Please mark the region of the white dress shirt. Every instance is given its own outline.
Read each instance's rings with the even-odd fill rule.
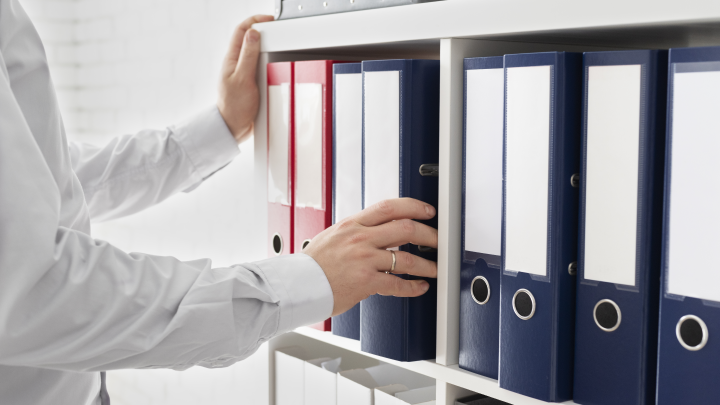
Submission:
[[[215,106],[189,122],[160,131],[150,130],[118,138],[103,148],[74,144],[68,146],[40,38],[17,0],[0,0],[0,405],[99,404],[99,371],[124,368],[163,368],[184,369],[194,365],[221,368],[251,355],[263,341],[300,326],[320,321],[330,316],[333,305],[332,291],[322,270],[310,256],[294,255],[226,268],[213,268],[209,259],[183,262],[174,258],[124,252],[90,236],[90,219],[110,219],[140,211],[180,191],[191,189],[236,157],[238,148]]]

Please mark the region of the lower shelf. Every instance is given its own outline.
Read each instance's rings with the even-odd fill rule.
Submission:
[[[527,405],[548,404],[545,402],[534,399],[500,388],[496,380],[485,377],[460,369],[457,365],[445,366],[432,361],[404,362],[399,362],[360,351],[360,342],[358,341],[334,335],[330,332],[323,332],[307,327],[295,329],[295,333],[350,351],[425,375],[440,381],[486,395],[516,405]],[[575,404],[572,400],[562,404]]]

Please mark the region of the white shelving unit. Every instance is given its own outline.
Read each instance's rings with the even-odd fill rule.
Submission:
[[[255,125],[255,206],[257,237],[267,240],[266,178],[267,132],[266,63],[278,61],[324,59],[358,60],[408,58],[440,59],[441,63],[440,120],[440,183],[438,215],[439,220],[437,357],[435,361],[404,363],[382,360],[436,378],[438,382],[438,405],[452,405],[455,399],[468,394],[468,390],[485,394],[513,404],[538,404],[542,402],[498,388],[496,381],[458,369],[458,356],[461,179],[463,78],[463,58],[499,55],[511,53],[547,51],[584,51],[633,48],[660,48],[720,45],[720,0],[609,0],[590,2],[571,0],[449,0],[438,2],[272,22],[254,25],[262,34],[261,56],[258,69],[261,106]],[[358,342],[302,327],[295,332],[280,337],[269,343],[269,401],[273,405],[273,349],[296,344],[322,351],[380,359],[360,351]]]

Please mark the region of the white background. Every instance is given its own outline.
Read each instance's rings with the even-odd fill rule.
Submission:
[[[215,103],[220,65],[234,26],[246,18],[256,13],[273,14],[273,0],[20,0],[35,24],[44,43],[69,139],[95,143],[103,143],[111,136],[136,132],[145,128],[161,128],[174,124]],[[251,140],[241,146],[242,153],[236,160],[191,193],[178,195],[149,210],[128,218],[93,226],[94,237],[107,240],[125,250],[175,256],[185,260],[209,257],[218,266],[265,258],[267,249],[264,240],[257,240],[252,229],[253,191],[253,146]],[[165,370],[120,371],[107,374],[113,405],[258,404],[268,390],[266,359],[255,357],[227,369],[209,370],[196,367],[184,372]]]

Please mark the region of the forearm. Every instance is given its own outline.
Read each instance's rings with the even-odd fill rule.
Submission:
[[[260,344],[276,335],[329,317],[333,304],[332,293],[322,270],[310,257],[303,255],[290,256],[226,268],[212,268],[209,260],[182,262],[174,258],[125,253],[104,242],[95,241],[81,233],[61,228],[58,233],[54,257],[47,257],[45,252],[35,252],[35,258],[26,258],[16,272],[34,277],[0,276],[0,320],[4,333],[0,334],[0,364],[78,371],[158,367],[182,369],[195,365],[210,367],[227,366],[252,354]],[[2,259],[3,265],[12,264]]]
[[[133,135],[118,137],[103,147],[95,147],[83,144],[71,144],[70,149],[73,168],[81,183],[91,216],[97,222],[131,214],[156,204],[177,192],[192,188],[216,171],[228,164],[238,153],[237,145],[217,109],[214,107],[185,123],[162,130],[145,130]]]

